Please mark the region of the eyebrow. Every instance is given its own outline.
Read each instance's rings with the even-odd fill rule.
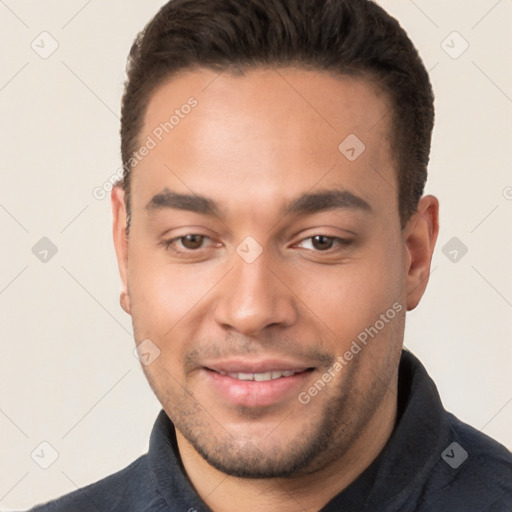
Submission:
[[[209,214],[219,216],[220,211],[216,203],[212,200],[203,196],[197,195],[180,194],[170,191],[167,187],[164,190],[153,197],[147,204],[145,208],[148,211],[160,210],[169,208],[195,212],[201,214]]]
[[[357,210],[367,212],[372,212],[372,208],[367,201],[347,190],[337,189],[329,189],[311,193],[306,193],[291,201],[284,206],[281,213],[284,216],[291,214],[311,214],[327,210],[338,209]],[[204,196],[175,193],[166,188],[161,192],[154,196],[147,204],[145,208],[148,212],[170,208],[194,212],[196,213],[221,217],[221,210],[216,202]]]
[[[284,209],[284,215],[293,214],[310,214],[333,209],[338,209],[359,210],[371,213],[372,209],[368,202],[347,190],[331,189],[313,193],[309,193],[302,195],[296,199],[292,200]]]

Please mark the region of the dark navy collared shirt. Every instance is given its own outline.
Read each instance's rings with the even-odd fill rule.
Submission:
[[[505,447],[463,422],[444,410],[435,385],[423,366],[410,352],[403,350],[399,371],[398,419],[393,433],[381,453],[357,479],[322,508],[322,512],[512,512],[512,454]],[[186,475],[179,456],[174,426],[162,409],[155,423],[150,438],[149,451],[124,469],[97,482],[30,510],[37,512],[205,512],[210,510],[197,494]]]

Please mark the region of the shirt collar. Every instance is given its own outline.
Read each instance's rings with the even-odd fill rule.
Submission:
[[[398,392],[398,408],[397,421],[392,435],[379,455],[358,478],[324,507],[321,512],[332,512],[340,510],[398,510],[415,493],[419,491],[439,460],[440,454],[449,443],[449,425],[436,386],[419,360],[407,350],[403,349],[399,369]]]

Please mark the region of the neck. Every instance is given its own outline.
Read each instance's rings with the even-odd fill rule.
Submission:
[[[215,512],[238,512],[242,510],[249,512],[263,511],[268,512],[277,512],[282,510],[308,512],[318,511],[328,502],[347,487],[376,459],[392,434],[396,419],[397,407],[397,389],[395,385],[388,392],[363,431],[352,438],[350,448],[344,449],[342,455],[334,458],[314,471],[285,479],[248,479],[232,477],[219,471],[206,462],[180,433],[176,431],[179,450],[186,472],[196,491],[207,505]]]

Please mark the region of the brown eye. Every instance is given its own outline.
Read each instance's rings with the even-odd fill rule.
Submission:
[[[191,234],[180,238],[182,246],[187,249],[197,249],[201,247],[206,237],[202,235]]]
[[[311,238],[312,244],[312,246],[316,249],[321,251],[324,250],[328,250],[333,247],[334,239],[335,238],[322,235],[318,235]]]

